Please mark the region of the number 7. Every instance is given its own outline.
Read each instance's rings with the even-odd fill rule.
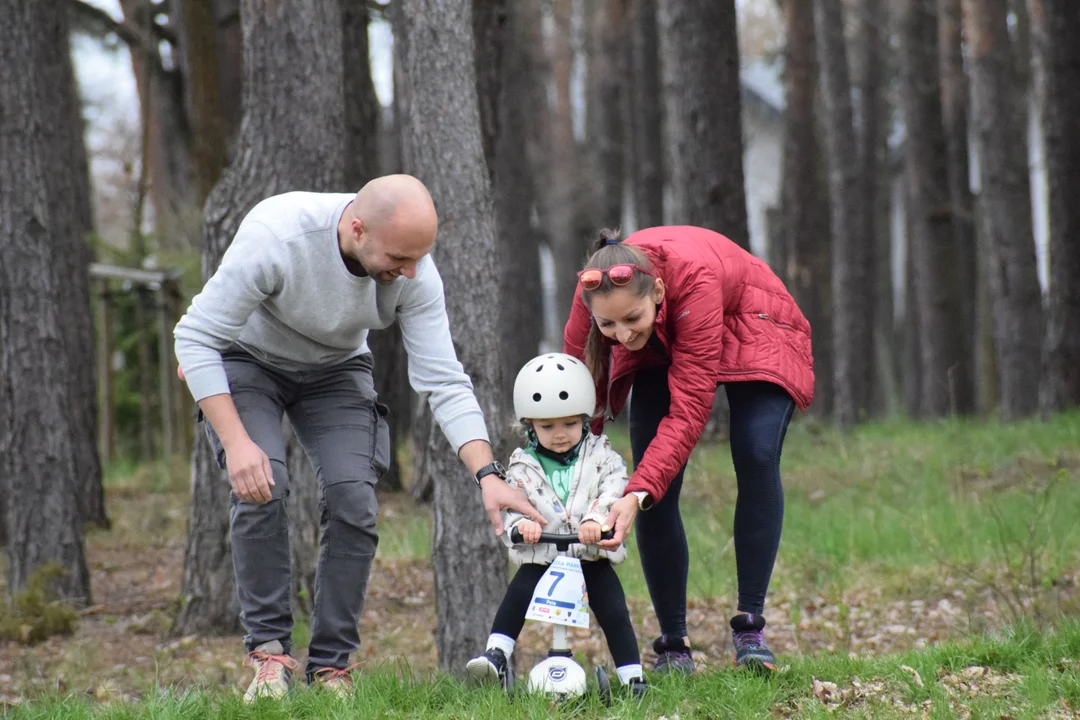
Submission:
[[[550,574],[556,578],[549,588],[547,595],[552,595],[555,588],[561,580],[565,575],[564,572],[555,571],[551,571]]]

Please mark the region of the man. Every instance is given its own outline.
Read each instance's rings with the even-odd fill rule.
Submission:
[[[313,465],[323,493],[320,548],[306,677],[339,692],[348,690],[349,656],[359,645],[358,623],[377,542],[375,484],[388,467],[390,451],[385,407],[377,402],[366,333],[399,320],[408,357],[410,383],[417,392],[428,394],[435,420],[481,489],[484,504],[497,534],[502,532],[499,510],[509,507],[542,520],[523,494],[509,487],[489,445],[484,418],[452,344],[440,276],[429,254],[437,233],[437,216],[430,194],[420,181],[405,174],[376,178],[354,195],[293,192],[264,199],[245,217],[221,263],[175,328],[175,350],[181,374],[197,402],[219,464],[228,470],[232,491],[231,532],[233,561],[249,662],[257,670],[244,698],[283,695],[298,663],[291,657],[290,566],[286,512],[288,485],[281,420],[286,413]]]

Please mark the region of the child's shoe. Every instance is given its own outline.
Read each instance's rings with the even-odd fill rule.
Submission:
[[[477,683],[493,682],[497,681],[503,688],[508,688],[508,663],[504,652],[498,648],[489,648],[482,654],[474,658],[468,662],[466,668],[469,678]]]

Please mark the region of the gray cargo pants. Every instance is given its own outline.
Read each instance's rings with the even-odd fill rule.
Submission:
[[[268,455],[273,473],[272,500],[264,504],[244,502],[231,493],[231,535],[234,572],[248,651],[270,640],[279,640],[288,653],[292,629],[290,555],[287,516],[288,483],[282,417],[286,413],[314,469],[320,488],[320,546],[311,627],[307,675],[325,667],[344,668],[360,643],[358,623],[364,602],[368,578],[378,542],[375,484],[388,468],[390,448],[385,406],[379,405],[373,383],[371,355],[365,354],[328,368],[302,372],[283,371],[259,362],[235,345],[222,355],[233,399],[248,435]],[[228,461],[219,440],[207,421],[206,432],[222,469]]]

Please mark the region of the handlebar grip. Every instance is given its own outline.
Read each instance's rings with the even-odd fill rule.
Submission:
[[[540,538],[539,542],[556,544],[561,543],[578,543],[580,542],[577,534],[559,534],[542,532]],[[515,526],[511,531],[510,537],[512,544],[520,544],[525,541],[519,529]],[[613,528],[601,533],[601,540],[609,540],[613,538],[615,532]]]

